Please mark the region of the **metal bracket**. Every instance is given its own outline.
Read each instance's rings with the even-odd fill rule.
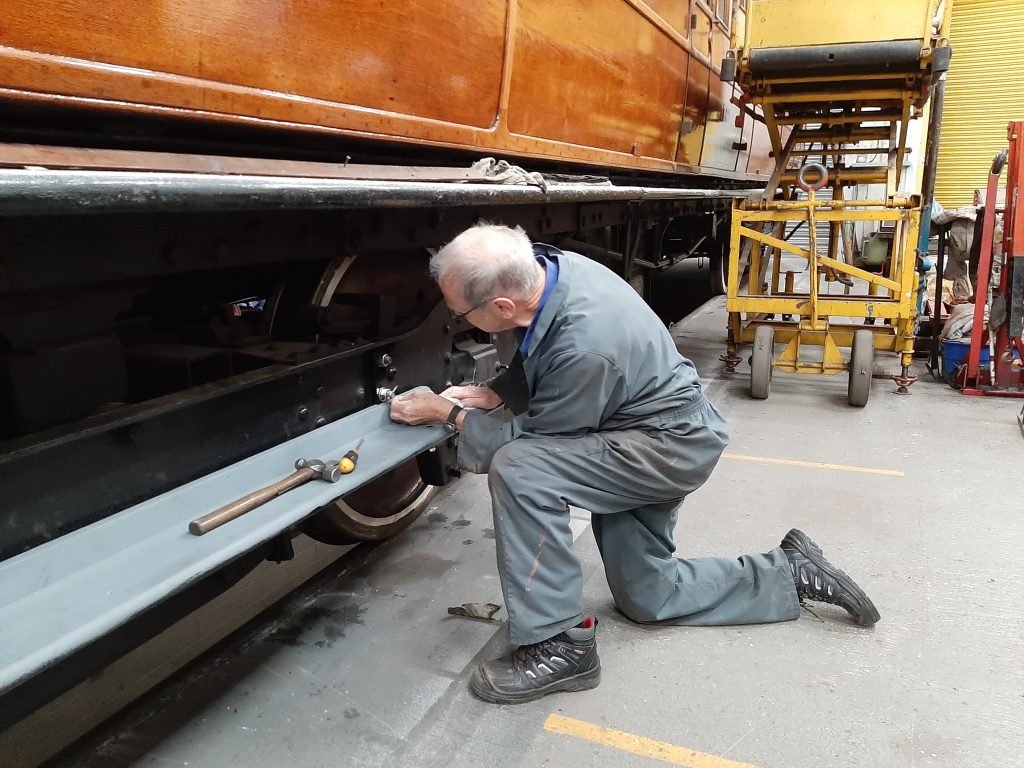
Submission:
[[[455,341],[454,346],[457,351],[453,353],[450,361],[451,365],[449,377],[453,383],[458,384],[465,382],[484,383],[495,375],[498,371],[499,360],[498,351],[494,344],[479,342],[469,337]],[[457,380],[460,375],[462,380]]]
[[[442,486],[461,476],[461,470],[457,464],[457,439],[453,437],[448,440],[430,448],[416,457],[418,469],[422,480],[429,485]]]

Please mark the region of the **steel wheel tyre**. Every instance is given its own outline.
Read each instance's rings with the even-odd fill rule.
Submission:
[[[773,370],[774,330],[772,326],[761,326],[756,329],[750,363],[751,368],[750,381],[750,391],[753,399],[768,399]]]
[[[848,392],[848,402],[851,406],[860,407],[865,406],[869,399],[874,363],[874,342],[873,331],[863,329],[855,332],[852,347],[849,371]]]
[[[325,543],[339,545],[387,539],[403,530],[419,517],[439,490],[436,486],[427,485],[420,477],[417,463],[414,458],[359,489],[320,508],[302,525],[302,531],[312,538]]]
[[[725,295],[727,291],[728,267],[728,257],[725,255],[719,256],[711,257],[709,261],[709,286],[711,295],[716,296]]]
[[[322,507],[303,523],[302,532],[321,542],[340,545],[369,541],[381,541],[397,534],[414,522],[428,505],[438,489],[423,482],[419,473],[417,461],[413,458],[355,491]],[[391,254],[388,270],[373,260],[350,255],[338,257],[325,266],[315,287],[307,309],[318,310],[333,308],[336,321],[350,321],[356,330],[367,322],[367,308],[358,304],[337,306],[334,302],[348,294],[393,296],[400,311],[396,318],[398,324],[422,320],[441,297],[423,265],[423,255],[415,252]]]

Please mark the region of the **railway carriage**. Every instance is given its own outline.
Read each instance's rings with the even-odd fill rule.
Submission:
[[[425,268],[431,251],[480,218],[521,226],[534,238],[583,253],[611,267],[649,297],[651,278],[684,257],[710,258],[722,285],[728,214],[738,190],[761,186],[773,167],[767,133],[719,68],[745,9],[744,0],[450,0],[446,2],[204,2],[7,0],[0,7],[0,486],[3,498],[0,552],[6,572],[61,556],[59,544],[162,494],[370,408],[398,389],[482,380],[503,366],[509,344],[451,319]],[[375,478],[242,554],[236,553],[107,630],[88,634],[0,679],[4,729],[226,591],[265,559],[287,560],[298,535],[333,544],[385,539],[407,526],[423,510],[434,488],[457,474],[450,445],[442,444],[414,458],[376,464]],[[20,599],[35,600],[29,585],[23,594],[3,596],[0,615]]]

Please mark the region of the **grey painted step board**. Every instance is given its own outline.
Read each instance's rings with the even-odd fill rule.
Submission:
[[[350,492],[446,438],[443,426],[408,427],[390,422],[387,405],[379,405],[353,414],[0,563],[0,694],[129,621],[133,617],[285,531],[334,498]],[[192,536],[186,528],[191,520],[292,473],[297,458],[336,460],[354,445],[365,436],[356,470],[336,483],[311,481],[204,535]]]

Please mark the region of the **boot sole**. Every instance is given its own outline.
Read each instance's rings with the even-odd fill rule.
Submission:
[[[872,626],[880,620],[880,613],[865,592],[857,585],[855,581],[844,572],[834,567],[825,559],[824,554],[820,547],[801,531],[786,535],[797,547],[802,554],[817,567],[843,585],[845,590],[856,596],[862,607],[859,615],[855,616],[856,623],[861,626]]]
[[[534,701],[556,692],[570,692],[581,691],[596,688],[600,682],[601,670],[599,666],[594,669],[568,679],[551,683],[547,686],[519,693],[503,693],[489,686],[475,673],[470,682],[470,690],[479,698],[492,703],[501,704],[516,704]]]

